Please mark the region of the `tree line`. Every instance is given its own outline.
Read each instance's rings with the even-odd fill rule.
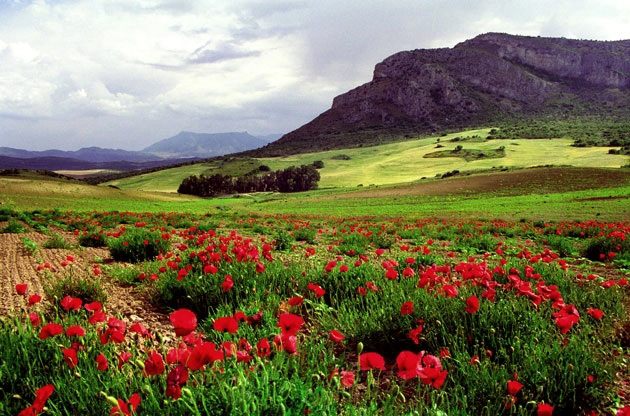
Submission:
[[[183,180],[178,189],[178,193],[207,197],[237,193],[264,192],[268,191],[291,192],[299,192],[316,189],[321,175],[313,165],[303,165],[299,167],[292,166],[285,169],[272,172],[262,175],[248,175],[237,177],[233,177],[229,175],[216,174],[209,176],[202,175],[198,176],[194,175],[188,177]]]

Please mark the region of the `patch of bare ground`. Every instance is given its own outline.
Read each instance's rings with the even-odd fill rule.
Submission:
[[[336,195],[335,198],[373,198],[415,196],[424,195],[429,196],[452,195],[471,196],[481,193],[492,193],[505,196],[535,193],[551,193],[594,189],[614,187],[630,183],[630,171],[617,169],[578,168],[568,167],[554,167],[550,168],[540,168],[524,169],[505,172],[479,174],[467,176],[454,177],[399,187],[350,192],[345,194]]]
[[[54,249],[40,248],[49,237],[38,233],[32,232],[19,234],[0,234],[0,289],[4,296],[0,297],[0,316],[14,315],[25,312],[29,294],[38,294],[42,296],[42,302],[34,306],[35,310],[43,311],[52,300],[47,298],[44,289],[46,285],[56,280],[71,276],[77,278],[99,279],[107,298],[104,304],[107,315],[119,317],[129,323],[140,322],[152,333],[160,333],[170,339],[175,339],[174,332],[167,316],[152,305],[146,293],[133,287],[123,286],[105,277],[93,275],[93,263],[98,259],[107,261],[109,250],[101,248]],[[35,242],[40,247],[34,254],[24,249],[22,238],[27,238]],[[27,295],[23,296],[16,294],[15,285],[19,283],[28,283]],[[62,233],[64,239],[76,245],[77,239],[73,233]],[[63,266],[62,264],[69,255],[76,259],[71,265]],[[51,270],[38,271],[37,266],[50,263]]]

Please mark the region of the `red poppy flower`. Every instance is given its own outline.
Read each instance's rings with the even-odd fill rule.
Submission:
[[[291,298],[288,300],[289,305],[294,306],[298,306],[302,304],[304,299],[304,298],[300,296],[296,296]]]
[[[385,370],[384,363],[384,358],[380,354],[372,352],[367,353],[360,354],[360,369],[364,371],[367,370],[374,369]]]
[[[406,268],[405,268],[403,272],[403,276],[406,278],[410,278],[414,276],[415,274],[415,273],[412,268],[408,267]]]
[[[117,399],[118,405],[113,407],[110,411],[110,416],[131,416],[132,413],[135,414],[141,402],[141,397],[137,393],[133,393],[128,402],[123,401],[122,399]]]
[[[537,406],[537,416],[552,416],[553,411],[554,407],[548,404],[543,403],[539,403]]]
[[[29,318],[29,319],[32,325],[35,326],[39,326],[41,323],[41,319],[39,315],[37,313],[33,312],[28,314]]]
[[[514,396],[520,391],[523,386],[521,383],[515,380],[512,380],[507,382],[508,392],[510,395]]]
[[[278,335],[274,338],[274,342],[276,346],[284,351],[289,354],[297,355],[297,348],[296,343],[297,339],[296,336],[288,333],[282,333],[284,334]]]
[[[398,368],[397,374],[401,379],[406,380],[414,378],[418,375],[417,374],[418,356],[412,352],[408,351],[403,351],[398,354],[396,359],[396,363]]]
[[[218,331],[223,332],[235,333],[238,329],[238,322],[234,317],[229,316],[227,317],[222,317],[218,318],[214,321],[213,328]]]
[[[71,348],[63,348],[62,351],[63,352],[64,360],[69,367],[70,368],[74,368],[78,363],[77,353],[75,349]]]
[[[343,341],[345,338],[345,336],[340,332],[336,330],[331,330],[329,336],[329,337],[333,342],[337,343]]]
[[[137,333],[144,337],[146,337],[150,335],[150,334],[149,330],[144,327],[140,322],[136,322],[130,326],[130,332]]]
[[[270,355],[271,353],[271,346],[268,339],[267,338],[263,338],[257,343],[256,350],[256,354],[261,357],[266,357]]]
[[[341,371],[340,376],[341,374],[341,383],[343,387],[349,388],[353,386],[354,384],[355,379],[355,375],[353,372],[349,371]]]
[[[229,291],[234,285],[233,279],[232,279],[230,275],[226,275],[222,284],[222,291],[225,292]]]
[[[387,279],[392,280],[396,280],[398,276],[398,272],[394,269],[393,268],[389,268],[386,273],[385,276]]]
[[[92,302],[84,305],[84,307],[87,311],[91,312],[100,311],[102,310],[102,304],[99,302]]]
[[[175,311],[170,314],[170,322],[174,325],[175,329],[175,334],[178,336],[185,336],[192,332],[196,329],[197,325],[197,319],[195,313],[188,309],[183,308]]]
[[[294,335],[298,332],[302,324],[303,324],[303,320],[300,316],[292,314],[280,314],[278,322],[276,326],[281,328],[283,334]]]
[[[45,403],[54,391],[54,387],[51,383],[38,389],[35,394],[36,396],[33,405],[25,409],[18,413],[18,416],[33,416],[38,414],[42,412],[44,407]]]
[[[85,331],[81,326],[75,325],[76,326],[71,326],[66,329],[66,336],[85,336],[86,332]]]
[[[466,312],[470,314],[473,314],[477,312],[479,308],[479,301],[477,297],[475,296],[471,296],[466,299]]]
[[[103,371],[107,370],[108,366],[108,361],[106,357],[103,353],[100,353],[97,357],[95,361],[96,361],[98,371]]]
[[[457,296],[458,292],[455,286],[451,285],[452,284],[447,284],[442,287],[442,289],[445,295],[449,297],[453,298]]]
[[[28,286],[28,284],[24,284],[24,283],[22,284],[16,284],[15,287],[16,291],[18,294],[19,295],[23,295],[26,293]]]
[[[156,375],[164,373],[164,363],[162,357],[158,352],[153,350],[154,351],[149,351],[148,356],[144,363],[145,367],[143,373],[146,376]]]
[[[120,370],[124,364],[128,362],[132,356],[132,354],[128,352],[122,352],[118,357],[118,369]]]
[[[82,304],[82,300],[80,298],[76,298],[69,296],[65,296],[61,301],[61,305],[66,311],[70,310],[77,311],[81,308]]]
[[[47,339],[47,338],[61,334],[63,332],[63,328],[60,324],[54,323],[47,323],[40,331],[39,338],[42,339]]]
[[[603,311],[599,310],[601,309],[593,308],[588,308],[587,311],[588,314],[592,317],[597,320],[601,320],[603,316]]]
[[[423,384],[431,385],[435,388],[440,388],[443,384],[448,373],[447,371],[442,371],[442,367],[439,358],[428,354],[423,350],[418,357],[418,363],[417,370],[418,376]]]
[[[256,271],[257,273],[261,273],[264,272],[265,268],[264,264],[262,262],[258,262],[256,265]]]
[[[103,322],[107,320],[107,316],[104,312],[100,311],[96,311],[88,318],[88,322],[91,324],[95,324],[101,322]]]
[[[34,294],[28,297],[28,306],[31,306],[41,301],[42,297],[38,294]]]
[[[189,372],[184,366],[180,365],[170,371],[167,377],[167,386],[166,395],[176,400],[181,397],[181,387],[185,384],[188,379]]]
[[[414,307],[413,302],[409,301],[405,302],[404,302],[402,306],[400,311],[401,315],[408,315],[412,313],[413,313]]]
[[[423,329],[423,324],[422,320],[419,320],[420,325],[417,327],[411,330],[408,335],[409,337],[416,345],[419,344],[419,335],[422,333]]]

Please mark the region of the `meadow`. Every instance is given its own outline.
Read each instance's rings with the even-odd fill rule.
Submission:
[[[561,140],[480,140],[485,130],[386,145],[274,159],[226,159],[204,165],[180,167],[171,178],[168,170],[119,182],[121,189],[26,173],[0,177],[0,285],[4,295],[0,301],[0,414],[221,415],[630,415],[628,284],[630,265],[630,170],[622,167],[628,156],[604,154],[605,149],[571,147]],[[272,169],[323,160],[321,189],[300,193],[257,193],[205,199],[171,193],[180,175],[217,169],[232,174],[245,173],[264,163]],[[482,152],[505,145],[505,157],[466,162],[462,157],[424,158],[429,152],[454,150],[457,145]],[[497,168],[511,162],[538,165],[532,146],[571,161],[581,160],[582,167]],[[616,168],[587,167],[609,163]]]
[[[627,222],[605,222],[396,219],[379,220],[354,217],[303,218],[299,216],[115,212],[14,211],[2,209],[0,247],[13,265],[4,264],[0,327],[0,414],[182,414],[533,415],[624,414],[628,411],[627,364],[630,335],[627,318],[630,247]]]
[[[203,174],[210,175],[217,173],[241,176],[263,164],[274,170],[322,161],[324,166],[320,171],[320,188],[352,188],[358,186],[403,184],[441,175],[454,170],[465,171],[487,170],[496,167],[527,167],[547,165],[569,165],[579,167],[601,167],[618,168],[628,163],[628,156],[608,154],[609,147],[573,147],[573,140],[566,138],[544,139],[516,139],[484,140],[491,128],[454,133],[439,137],[417,138],[384,145],[318,152],[273,158],[237,158],[175,168],[109,182],[104,185],[113,185],[126,190],[137,190],[174,192],[186,176]],[[505,157],[473,160],[469,161],[459,157],[427,158],[423,156],[436,151],[451,151],[460,145],[464,148],[488,152],[501,146],[505,147]]]

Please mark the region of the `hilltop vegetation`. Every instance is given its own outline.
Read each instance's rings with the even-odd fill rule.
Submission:
[[[512,140],[486,140],[492,129],[481,129],[423,138],[413,138],[378,146],[334,150],[271,158],[256,158],[249,156],[236,156],[224,157],[201,164],[190,165],[105,183],[125,189],[175,192],[183,179],[188,176],[203,174],[207,176],[218,174],[242,176],[264,164],[273,170],[285,169],[290,166],[311,165],[318,160],[325,165],[319,171],[321,176],[319,188],[346,188],[350,187],[407,183],[443,175],[456,170],[462,172],[485,170],[495,168],[527,167],[545,165],[568,165],[586,167],[619,167],[628,164],[628,156],[609,154],[610,147],[576,147],[570,138],[547,140],[516,139]],[[443,157],[447,155],[461,145],[464,150],[475,150],[488,156],[499,156],[496,149],[504,147],[503,155],[499,158],[482,157],[465,159],[466,152],[451,155],[455,157],[425,158],[427,154],[437,151],[443,151]]]

